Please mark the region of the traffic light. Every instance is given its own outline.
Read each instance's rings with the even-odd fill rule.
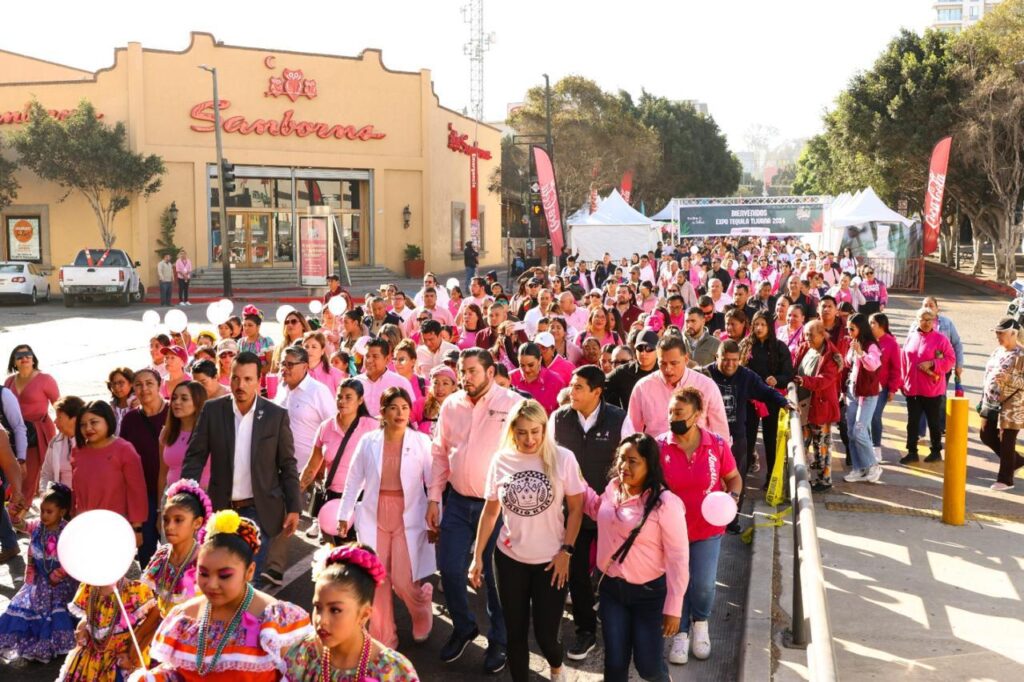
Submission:
[[[538,203],[534,203],[531,208],[533,216],[540,216],[542,212],[542,206]]]
[[[235,191],[235,166],[226,159],[222,159],[222,176],[224,195],[228,196]]]

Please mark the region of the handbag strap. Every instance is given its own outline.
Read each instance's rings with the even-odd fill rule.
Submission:
[[[325,478],[324,485],[325,490],[329,488],[340,464],[344,451],[360,421],[360,417],[357,415],[346,431],[329,470],[328,476]]]

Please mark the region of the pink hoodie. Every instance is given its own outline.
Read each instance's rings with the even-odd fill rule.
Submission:
[[[902,351],[903,377],[903,391],[906,396],[935,397],[944,395],[947,389],[946,374],[953,369],[956,360],[955,353],[948,338],[936,329],[926,334],[917,329],[911,332]],[[918,364],[933,360],[934,365],[931,371],[935,378],[930,377],[919,369]]]
[[[900,389],[903,378],[901,351],[898,342],[893,335],[886,333],[876,342],[881,349],[881,364],[878,375],[879,382],[882,389],[888,389],[890,394],[894,394]]]

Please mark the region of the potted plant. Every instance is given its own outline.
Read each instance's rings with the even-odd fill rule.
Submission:
[[[418,245],[412,244],[407,244],[404,250],[404,261],[406,277],[410,279],[420,279],[424,276],[425,264],[422,254],[422,250]]]

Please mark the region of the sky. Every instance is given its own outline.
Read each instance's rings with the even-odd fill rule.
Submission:
[[[777,127],[782,138],[808,137],[821,130],[821,116],[856,72],[867,68],[901,27],[921,32],[933,17],[932,0],[636,0],[627,2],[564,0],[484,0],[484,31],[495,35],[485,59],[485,120],[503,120],[507,103],[521,101],[528,88],[542,83],[545,72],[555,81],[570,74],[591,78],[607,91],[626,90],[638,97],[642,88],[658,96],[704,101],[736,152],[744,149],[744,133],[754,124]],[[189,0],[171,2],[96,0],[86,3],[57,0],[46,4],[45,13],[33,2],[5,2],[3,49],[94,71],[112,64],[114,48],[136,41],[150,48],[181,50],[189,45],[189,31],[206,31],[227,44],[356,56],[366,47],[382,48],[384,65],[399,70],[430,69],[441,104],[461,111],[469,102],[469,60],[462,52],[470,31],[460,11],[466,0],[375,0],[361,3],[339,0],[197,2]]]

